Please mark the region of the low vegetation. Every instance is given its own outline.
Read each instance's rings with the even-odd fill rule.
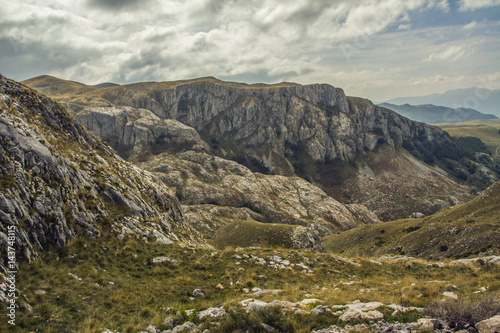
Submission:
[[[363,226],[325,238],[324,242],[327,249],[335,253],[346,255],[365,255],[370,256],[387,254],[420,256],[431,259],[446,258],[463,258],[473,255],[498,255],[500,251],[500,207],[498,203],[500,199],[500,181],[491,186],[476,198],[469,202],[455,207],[444,209],[432,216],[415,219],[403,219],[381,224]]]
[[[437,125],[442,128],[454,137],[460,137],[469,136],[476,137],[482,140],[498,164],[500,161],[500,119],[496,119],[492,120],[477,120],[464,123],[445,123]]]
[[[449,299],[444,301],[429,304],[429,313],[432,317],[442,319],[449,323],[450,323],[451,328],[458,330],[465,329],[469,327],[473,327],[479,322],[491,318],[500,312],[500,303],[497,298],[487,297],[472,297],[465,299],[453,300]]]
[[[464,265],[440,264],[418,260],[409,262],[377,261],[370,258],[346,260],[327,253],[272,248],[226,249],[221,252],[167,245],[130,238],[121,241],[112,236],[94,240],[79,238],[62,248],[55,247],[47,248],[33,264],[22,263],[17,276],[16,286],[22,294],[18,299],[19,308],[13,332],[35,331],[40,332],[101,332],[106,328],[123,332],[136,332],[152,325],[161,328],[166,317],[175,317],[176,312],[191,309],[198,311],[211,307],[224,306],[230,312],[221,322],[221,332],[238,332],[265,323],[286,332],[309,332],[313,329],[341,323],[337,314],[325,313],[317,316],[307,313],[283,314],[269,308],[264,312],[249,314],[238,308],[237,303],[246,298],[257,298],[269,302],[275,299],[295,302],[308,298],[318,298],[327,305],[344,304],[358,299],[363,302],[378,301],[384,304],[424,307],[439,301],[444,291],[453,291],[464,299],[484,286],[482,295],[499,298],[500,289],[500,271],[498,266],[474,264]],[[418,314],[409,313],[394,317],[393,310],[382,310],[387,320],[400,321],[418,319]],[[276,268],[269,265],[271,256],[279,256],[296,265],[285,268]],[[256,287],[280,292],[253,296],[251,289]],[[204,323],[192,316],[177,316],[176,325],[186,320],[193,320],[198,324]],[[200,289],[206,295],[201,298],[192,298],[194,289]],[[160,256],[169,257],[168,261],[156,262],[152,259]],[[0,331],[6,331],[6,320],[1,320]],[[256,257],[265,259],[266,264],[257,262]],[[1,317],[5,316],[6,307],[1,308]]]
[[[294,248],[293,237],[294,229],[302,227],[294,225],[263,223],[252,221],[238,221],[227,225],[218,230],[215,238],[214,243],[218,248],[224,248],[228,246],[236,247],[240,246],[244,247],[255,246],[263,246],[267,247],[272,246],[277,246],[289,248]]]

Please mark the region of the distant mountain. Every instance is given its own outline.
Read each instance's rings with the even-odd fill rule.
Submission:
[[[420,105],[412,105],[406,104],[402,105],[398,105],[387,103],[383,103],[378,105],[390,109],[410,119],[428,124],[447,123],[459,123],[479,119],[497,119],[496,116],[489,114],[484,114],[473,109],[467,108],[455,108],[457,109],[442,106],[438,106],[430,104]]]
[[[404,97],[394,98],[385,102],[388,103],[400,105],[405,104],[417,105],[430,104],[441,106],[445,106],[453,108],[459,108],[463,107],[468,108],[472,108],[483,113],[492,114],[500,117],[500,89],[470,88],[462,89],[451,90],[441,94],[433,94],[424,96],[412,97]]]

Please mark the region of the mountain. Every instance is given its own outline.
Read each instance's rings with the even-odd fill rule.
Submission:
[[[2,190],[0,194],[0,232],[2,248],[6,248],[8,241],[8,230],[15,230],[15,247],[20,256],[32,261],[37,257],[39,251],[52,245],[63,246],[76,237],[100,238],[112,232],[122,239],[128,235],[164,243],[176,242],[193,246],[205,246],[205,241],[186,220],[177,198],[170,193],[167,187],[150,173],[123,161],[112,149],[90,134],[68,114],[66,110],[54,101],[14,81],[0,75],[0,182]]]
[[[428,312],[447,328],[470,327],[499,313],[496,257],[439,262],[400,257],[346,259],[322,250],[321,236],[353,228],[390,234],[390,223],[381,223],[373,213],[360,204],[342,204],[314,184],[294,175],[262,174],[234,161],[218,156],[222,138],[212,137],[208,140],[194,128],[174,119],[163,119],[148,109],[116,105],[100,95],[118,86],[99,88],[72,83],[58,87],[60,99],[74,104],[73,117],[59,103],[0,75],[0,239],[2,249],[15,242],[16,272],[6,270],[14,250],[2,251],[0,270],[0,318],[0,331],[25,332],[121,332],[158,331],[231,332],[241,331],[270,332],[304,332],[343,331],[343,326],[371,321],[354,327],[363,331],[432,330],[436,321],[419,317]],[[380,142],[373,150],[359,151],[352,162],[340,159],[314,164],[325,176],[327,167],[337,170],[348,190],[364,185],[371,200],[384,200],[388,206],[407,191],[403,185],[426,184],[419,192],[436,193],[428,189],[443,185],[441,192],[459,196],[470,189],[454,181],[438,166],[428,165],[403,148]],[[417,238],[424,256],[426,242],[434,249],[436,235],[449,242],[437,244],[440,252],[454,253],[461,246],[487,254],[498,254],[498,182],[470,203],[437,213],[438,223],[425,229],[424,238]],[[105,143],[78,124],[76,118],[101,136],[106,135],[129,161],[124,161]],[[363,100],[346,98],[362,115],[375,106]],[[263,160],[249,158],[242,149],[243,161],[253,168],[265,168]],[[462,147],[444,134],[442,144],[452,152]],[[481,313],[465,323],[458,320],[478,308]],[[463,168],[470,158],[452,159],[447,161]],[[441,131],[406,121],[439,137]],[[404,144],[416,155],[425,153],[421,147]],[[413,226],[403,232],[417,234],[424,227]],[[459,298],[460,302],[439,301],[449,296]],[[279,89],[293,87],[285,84],[261,89]],[[467,242],[463,245],[451,243],[454,237]],[[341,117],[347,130],[349,114]],[[413,250],[412,239],[408,239],[408,252]],[[376,247],[388,240],[376,238]],[[236,84],[220,83],[232,89]],[[211,85],[205,95],[210,98]]]
[[[122,111],[112,108],[112,112],[125,115],[137,134],[140,122],[136,119],[166,132],[170,139],[168,148],[183,140],[192,140],[200,146],[199,150],[180,150],[178,154],[172,154],[159,144],[157,153],[147,160],[135,161],[142,168],[128,164],[113,153],[111,148],[85,131],[63,108],[49,99],[13,81],[3,78],[4,104],[1,108],[5,126],[0,132],[3,139],[2,156],[5,167],[2,171],[2,184],[8,189],[1,197],[5,226],[19,223],[26,227],[24,241],[19,240],[19,244],[28,249],[28,257],[36,256],[36,250],[49,242],[62,246],[82,232],[95,237],[101,236],[108,225],[123,238],[129,234],[136,234],[168,243],[174,241],[189,244],[204,244],[205,239],[214,239],[219,228],[236,223],[279,223],[287,226],[281,244],[292,247],[322,249],[321,237],[363,224],[381,222],[376,216],[361,205],[352,204],[344,205],[325,194],[322,190],[300,178],[258,174],[235,162],[206,154],[208,147],[195,130],[175,120],[158,121],[149,111],[126,108]],[[36,155],[48,155],[49,167],[38,163]],[[23,123],[30,131],[21,131],[16,123]],[[29,164],[16,165],[15,161],[27,159]],[[71,83],[79,92],[88,88]],[[46,225],[43,219],[50,219],[54,225]],[[26,193],[26,189],[36,189],[35,193]],[[144,142],[138,139],[136,149]],[[37,179],[41,172],[45,181]],[[54,128],[52,124],[64,124]],[[37,140],[24,138],[34,136]],[[182,199],[182,207],[177,199]],[[193,227],[203,234],[203,238]],[[4,227],[2,233],[8,235]]]
[[[475,87],[473,88],[450,90],[442,94],[433,94],[424,96],[410,97],[404,97],[394,98],[385,102],[388,103],[400,105],[405,104],[415,105],[430,104],[454,108],[472,108],[480,112],[487,114],[492,114],[500,118],[500,89],[492,89]]]
[[[456,109],[429,104],[423,105],[412,105],[406,104],[402,105],[398,105],[387,103],[380,104],[380,106],[390,109],[410,119],[428,124],[447,123],[458,123],[465,122],[477,119],[497,119],[497,117],[493,115],[485,114],[479,112],[473,109],[463,108],[458,108]]]
[[[67,83],[67,89],[53,90],[51,84],[64,86],[66,81],[51,77],[42,77],[24,81],[28,85],[48,93],[65,105],[86,128],[113,146],[123,158],[135,163],[146,163],[162,153],[177,154],[177,158],[184,159],[182,153],[191,150],[199,153],[233,160],[256,172],[286,176],[298,176],[318,186],[328,195],[344,204],[362,204],[384,221],[407,216],[417,211],[430,214],[444,207],[470,200],[470,186],[481,189],[498,179],[498,171],[491,160],[485,159],[485,168],[473,168],[478,162],[474,155],[464,156],[463,149],[441,129],[409,120],[388,109],[374,105],[368,100],[345,96],[342,90],[325,84],[301,85],[290,83],[271,85],[249,85],[208,78],[169,82],[148,82],[103,88]],[[176,190],[182,203],[182,191],[183,184],[177,184]],[[216,201],[201,200],[202,205]],[[465,180],[468,186],[461,184]]]
[[[330,236],[325,239],[325,247],[332,252],[355,256],[376,256],[384,254],[417,256],[431,259],[454,258],[468,257],[473,254],[477,255],[500,254],[500,182],[496,182],[474,199],[464,204],[442,210],[431,216],[423,218],[398,220],[374,226],[365,226],[350,230],[337,235]]]

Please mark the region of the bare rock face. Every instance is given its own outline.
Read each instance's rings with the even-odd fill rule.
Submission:
[[[393,147],[402,145],[405,139],[423,146],[426,141],[444,140],[444,131],[421,123],[414,122],[387,109],[376,106],[366,100],[346,97],[342,89],[325,84],[303,85],[286,85],[282,87],[265,86],[228,85],[212,78],[189,84],[178,85],[169,89],[162,89],[161,85],[149,87],[147,92],[137,85],[133,85],[104,93],[103,97],[117,105],[126,105],[150,110],[161,119],[175,119],[213,138],[232,141],[242,148],[251,149],[257,146],[264,146],[281,155],[290,154],[299,144],[313,161],[322,162],[338,159],[351,162],[357,155],[365,150],[374,150],[379,144],[386,143]],[[271,170],[278,170],[278,166],[270,165]]]
[[[15,226],[15,245],[17,252],[29,260],[35,259],[38,251],[48,244],[63,246],[72,238],[77,236],[98,237],[109,228],[123,235],[129,234],[134,236],[171,242],[176,241],[195,244],[204,244],[198,234],[186,222],[177,199],[168,192],[167,188],[150,174],[125,162],[114,154],[109,147],[96,140],[78,124],[74,122],[63,108],[49,99],[7,78],[0,76],[0,181],[2,189],[0,196],[0,239],[3,248],[6,244],[8,227]]]
[[[157,153],[161,151],[168,151],[172,152],[193,149],[201,151],[207,151],[211,148],[202,140],[196,130],[177,121],[172,119],[161,119],[149,110],[126,107],[106,106],[108,107],[101,107],[89,108],[77,113],[75,117],[85,128],[97,136],[111,144],[125,159],[131,155],[142,156],[143,159],[148,154]]]
[[[190,220],[194,227],[211,238],[216,230],[234,220],[243,220],[304,226],[314,234],[320,237],[365,224],[372,224],[380,222],[376,215],[370,212],[363,205],[343,205],[312,184],[298,177],[288,177],[277,175],[266,175],[252,172],[247,168],[233,161],[198,152],[190,151],[176,155],[162,154],[156,156],[138,166],[153,172],[177,193],[182,202],[186,217]]]

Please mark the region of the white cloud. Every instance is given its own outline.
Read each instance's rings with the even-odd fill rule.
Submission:
[[[500,5],[500,0],[460,0],[460,10],[463,11],[470,11],[482,8],[496,6]]]
[[[469,30],[474,28],[475,26],[476,28],[477,22],[475,21],[473,21],[468,24],[462,27],[465,28],[463,29]]]
[[[397,29],[398,30],[407,30],[411,29],[412,25],[410,24],[400,24]]]
[[[462,58],[469,56],[472,51],[471,47],[461,46],[450,46],[445,50],[441,52],[431,54],[428,58],[423,61],[429,62],[434,61],[456,61]]]

